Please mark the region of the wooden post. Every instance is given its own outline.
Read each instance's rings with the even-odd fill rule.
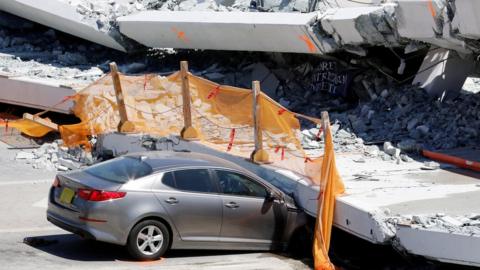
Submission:
[[[324,139],[324,143],[325,143],[327,138],[326,137],[327,132],[326,132],[329,127],[330,129],[330,126],[329,115],[327,111],[322,111],[321,114],[321,126],[323,131]]]
[[[58,125],[52,122],[42,118],[38,116],[27,113],[24,113],[23,115],[23,119],[26,119],[34,122],[40,125],[53,129],[53,130],[58,132]]]
[[[260,81],[252,81],[253,101],[253,108],[252,108],[254,128],[254,136],[255,148],[251,156],[251,161],[258,163],[269,163],[269,158],[268,154],[263,148],[263,137],[262,130],[260,124],[260,107],[258,103],[258,97],[261,91],[260,86]]]
[[[118,132],[134,132],[134,126],[132,122],[128,121],[128,117],[125,104],[123,91],[121,87],[121,84],[116,63],[112,62],[110,65],[110,69],[114,88],[116,97],[117,105],[120,117],[120,122],[117,128]]]
[[[184,126],[181,132],[181,137],[186,140],[194,140],[198,139],[198,133],[196,129],[192,126],[191,103],[191,98],[189,85],[188,72],[188,61],[180,61],[180,72],[182,83],[182,96],[183,106]]]

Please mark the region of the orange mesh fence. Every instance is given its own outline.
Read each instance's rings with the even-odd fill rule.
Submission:
[[[39,124],[33,121],[26,119],[17,119],[19,120],[14,120],[9,122],[7,127],[15,128],[21,131],[27,135],[33,137],[41,137],[54,130],[50,128]],[[5,125],[7,125],[6,122]]]
[[[198,131],[200,142],[221,151],[228,151],[234,155],[249,157],[254,149],[253,90],[220,85],[202,78],[188,74],[191,99],[192,125]],[[154,75],[128,76],[120,74],[120,80],[129,122],[133,123],[135,132],[145,133],[161,136],[179,134],[183,127],[182,94],[182,81],[179,71],[167,77]],[[70,147],[82,145],[89,148],[88,136],[113,132],[117,130],[120,119],[111,75],[107,74],[69,99],[74,99],[73,113],[82,121],[78,124],[58,126],[65,145]],[[274,165],[292,170],[309,176],[305,169],[305,162],[312,160],[306,157],[300,143],[300,125],[295,113],[289,111],[261,92],[257,99],[259,108],[258,121],[263,137],[263,146]],[[12,126],[31,136],[42,136],[52,130],[24,119],[12,122]]]

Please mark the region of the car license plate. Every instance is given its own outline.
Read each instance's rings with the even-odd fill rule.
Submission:
[[[68,204],[70,204],[73,199],[73,198],[75,194],[74,190],[73,190],[69,188],[65,187],[65,189],[64,187],[60,196],[60,202]]]

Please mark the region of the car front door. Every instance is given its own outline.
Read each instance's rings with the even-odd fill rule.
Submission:
[[[215,184],[208,169],[184,169],[170,172],[165,172],[160,179],[158,179],[153,190],[160,203],[167,212],[174,225],[178,231],[183,241],[200,241],[217,242],[220,233],[222,210],[222,202]]]
[[[281,201],[267,199],[268,189],[257,181],[243,174],[234,171],[222,170],[215,170],[220,190],[223,207],[223,214],[222,225],[220,235],[220,241],[224,242],[239,243],[248,243],[261,246],[268,248],[274,243],[280,240],[282,236],[286,222],[286,209]]]

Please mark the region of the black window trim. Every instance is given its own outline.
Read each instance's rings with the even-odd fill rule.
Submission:
[[[267,193],[271,191],[278,193],[277,191],[270,187],[266,185],[262,182],[249,175],[237,170],[226,168],[222,168],[218,167],[220,168],[211,168],[212,173],[214,174],[214,178],[216,183],[217,189],[220,195],[224,196],[228,196],[245,198],[258,199],[265,200],[266,198],[267,197],[262,197],[243,195],[231,194],[223,193],[219,183],[219,177],[217,173],[217,171],[226,171],[235,173],[239,174],[256,183],[264,187]]]
[[[204,194],[220,194],[220,190],[217,183],[214,179],[215,176],[212,171],[209,167],[180,167],[178,168],[173,168],[166,170],[160,172],[162,177],[158,180],[160,180],[161,184],[176,191],[181,192],[187,193]],[[207,170],[210,177],[210,181],[215,191],[211,192],[203,192],[197,191],[183,190],[176,187],[175,171],[193,170],[197,170],[200,169]],[[175,184],[175,187],[170,186],[163,183],[163,176],[167,173],[172,173],[173,180]]]

